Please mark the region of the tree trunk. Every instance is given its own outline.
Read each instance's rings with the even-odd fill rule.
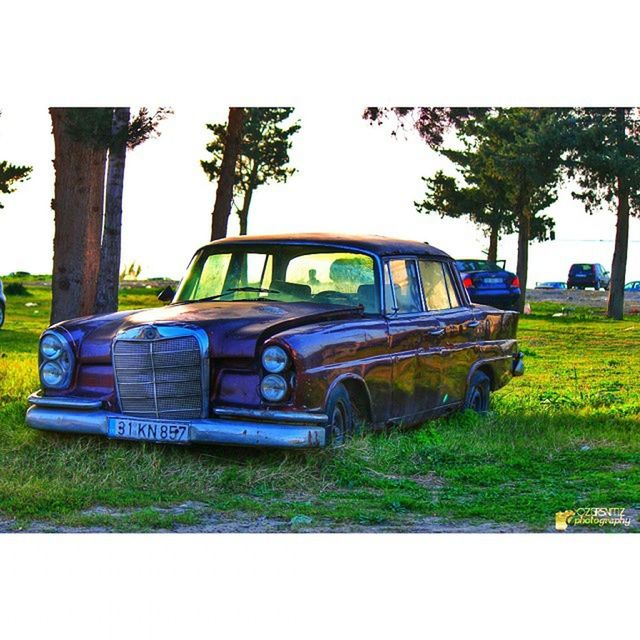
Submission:
[[[243,123],[245,115],[244,108],[232,107],[229,110],[229,118],[223,158],[221,164],[214,207],[212,213],[212,225],[211,240],[226,237],[228,220],[231,211],[235,181],[236,162],[241,149]]]
[[[615,245],[611,271],[607,309],[607,317],[619,320],[623,320],[624,308],[624,292],[628,247],[629,225],[629,188],[619,176],[618,180],[617,195],[618,200]]]
[[[497,259],[498,248],[499,232],[499,223],[494,225],[490,226],[489,247],[487,258],[490,261],[495,262]]]
[[[121,255],[121,234],[123,189],[127,144],[127,135],[130,116],[130,108],[114,108],[111,133],[112,137],[108,158],[104,224],[102,238],[99,273],[95,309],[95,313],[108,313],[118,311],[119,278]]]
[[[523,204],[519,207],[517,212],[518,218],[518,246],[517,273],[520,283],[521,295],[518,301],[518,311],[523,312],[525,303],[528,266],[528,255],[530,235],[530,228],[531,216],[529,204],[522,199]]]
[[[55,182],[53,206],[55,217],[54,251],[53,264],[51,324],[70,318],[93,314],[100,255],[100,241],[102,228],[106,151],[72,138],[68,132],[69,108],[50,108],[55,148]]]
[[[628,247],[629,223],[629,198],[630,192],[627,180],[621,176],[617,176],[617,213],[616,234],[607,307],[607,317],[619,320],[623,320],[624,308],[624,292]],[[616,112],[617,145],[621,154],[625,153],[624,149],[626,134],[626,117],[625,108],[619,107]]]
[[[242,209],[237,212],[240,220],[240,235],[247,235],[248,225],[248,215],[257,177],[258,169],[258,163],[254,161],[248,183],[247,190],[244,196]]]

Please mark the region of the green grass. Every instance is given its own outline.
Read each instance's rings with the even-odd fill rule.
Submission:
[[[552,529],[555,511],[591,506],[640,508],[640,321],[637,316],[619,323],[607,320],[593,309],[579,309],[564,317],[552,317],[561,307],[548,303],[534,304],[534,315],[521,317],[519,339],[526,354],[527,373],[494,395],[491,416],[483,418],[467,413],[431,422],[416,430],[358,437],[337,451],[294,452],[210,447],[180,447],[111,441],[100,438],[38,432],[25,427],[26,396],[37,387],[37,341],[49,318],[49,290],[33,287],[30,296],[9,297],[5,329],[0,331],[0,517],[12,520],[16,529],[38,522],[41,528],[55,525],[105,527],[120,531],[144,531],[196,523],[208,514],[260,516],[286,521],[303,521],[305,529],[327,524],[390,525],[401,527],[435,515],[449,521],[491,522],[523,525],[532,530]],[[158,304],[150,290],[132,289],[122,293],[121,308],[134,308]],[[184,502],[198,503],[198,508],[173,509]]]

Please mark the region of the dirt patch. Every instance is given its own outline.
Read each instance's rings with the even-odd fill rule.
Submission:
[[[117,509],[100,505],[98,505],[80,512],[81,516],[106,516],[118,518],[125,517],[141,511],[141,508]],[[206,508],[207,504],[194,501],[187,501],[178,505],[170,507],[159,507],[155,506],[150,508],[154,511],[161,514],[174,515],[178,515],[193,511],[200,511]]]
[[[535,302],[551,302],[563,304],[569,307],[573,306],[584,307],[593,307],[606,309],[608,296],[608,291],[580,290],[532,290],[528,289],[526,295],[526,299],[530,304],[534,313],[535,311]],[[625,292],[625,312],[630,313],[640,307],[640,293],[632,292]]]
[[[418,475],[410,476],[409,478],[421,486],[430,489],[438,489],[442,488],[445,484],[445,480],[433,472],[429,472],[428,474],[424,475]]]

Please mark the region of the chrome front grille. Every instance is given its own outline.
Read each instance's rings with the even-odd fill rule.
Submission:
[[[128,330],[118,335],[113,345],[113,362],[117,393],[121,411],[126,414],[143,417],[165,419],[187,419],[207,416],[208,380],[208,358],[207,337],[202,330],[188,327],[147,325]]]

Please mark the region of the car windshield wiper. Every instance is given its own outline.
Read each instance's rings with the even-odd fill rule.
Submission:
[[[241,287],[231,288],[227,289],[221,293],[216,295],[210,296],[195,300],[189,301],[190,302],[199,302],[215,300],[220,298],[231,293],[240,292],[273,293],[279,294],[281,292],[274,289],[248,286]]]

